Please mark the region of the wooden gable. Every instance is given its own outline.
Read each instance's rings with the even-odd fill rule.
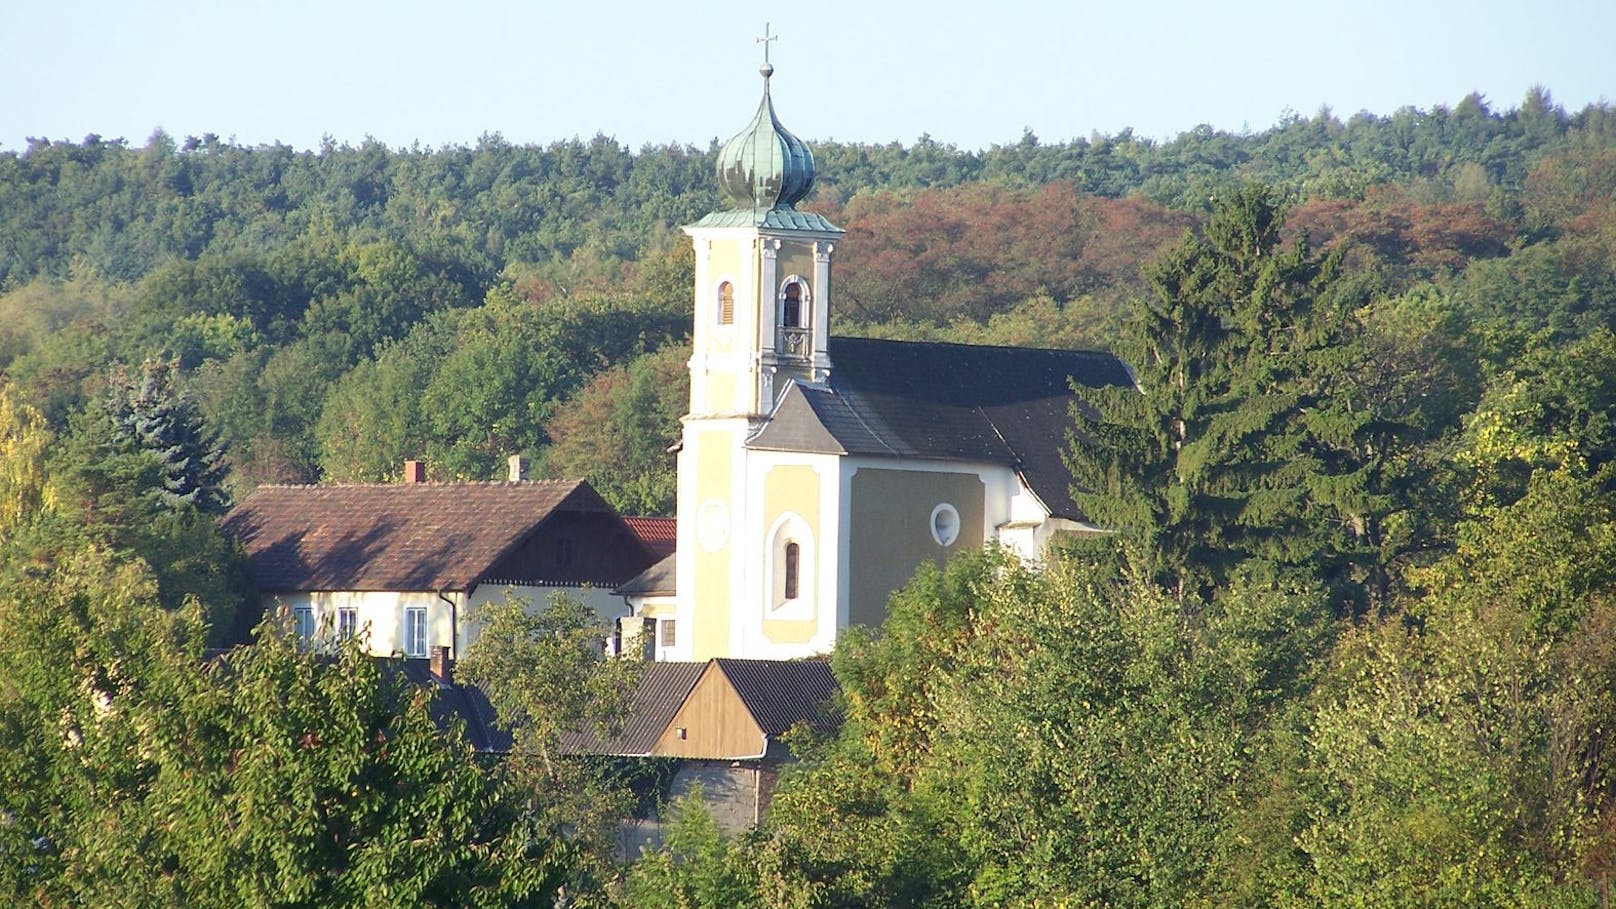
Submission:
[[[716,661],[709,661],[700,677],[651,750],[652,755],[701,759],[734,759],[763,757],[769,745],[764,732]]]

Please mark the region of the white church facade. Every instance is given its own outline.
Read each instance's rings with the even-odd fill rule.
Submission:
[[[695,247],[694,320],[690,404],[678,453],[678,540],[675,554],[620,590],[653,634],[656,659],[689,661],[713,658],[790,659],[830,652],[843,628],[882,621],[888,596],[911,577],[918,566],[991,541],[1036,558],[1057,534],[1098,532],[1075,505],[1062,453],[1068,443],[1076,386],[1132,385],[1129,369],[1111,354],[832,337],[835,252],[844,232],[822,217],[794,208],[812,189],[815,168],[809,148],[779,124],[768,90],[772,67],[764,64],[764,95],[752,123],[723,147],[717,174],[730,206],[685,228]]]

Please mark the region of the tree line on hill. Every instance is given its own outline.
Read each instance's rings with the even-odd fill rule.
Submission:
[[[214,140],[34,145],[0,160],[0,641],[12,664],[0,687],[0,890],[39,905],[550,905],[713,906],[1604,905],[1616,852],[1616,789],[1607,732],[1616,710],[1616,130],[1606,105],[1568,116],[1539,91],[1503,114],[1470,97],[1452,109],[1291,119],[1251,137],[1198,130],[1159,145],[1125,135],[1049,146],[1032,138],[976,154],[938,146],[815,146],[825,180],[814,206],[849,231],[838,250],[837,325],[852,334],[1113,349],[1134,367],[1143,391],[1091,393],[1067,453],[1084,507],[1114,532],[1028,566],[992,550],[923,571],[894,598],[884,627],[854,632],[836,653],[841,731],[802,738],[764,826],[726,841],[693,804],[671,805],[668,846],[623,867],[611,858],[609,823],[626,798],[616,767],[557,756],[558,723],[608,718],[633,668],[593,657],[582,618],[564,604],[537,617],[506,607],[465,667],[519,731],[514,758],[485,769],[429,720],[426,697],[354,654],[300,655],[271,615],[245,648],[253,594],[212,517],[254,482],[385,480],[404,457],[428,457],[438,477],[488,478],[516,450],[557,474],[586,473],[625,512],[667,510],[688,330],[691,264],[673,229],[711,207],[710,150],[622,150],[609,141],[440,150],[234,148]]]

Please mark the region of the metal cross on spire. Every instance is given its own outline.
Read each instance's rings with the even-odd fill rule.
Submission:
[[[755,43],[760,43],[764,45],[765,59],[765,65],[770,65],[769,54],[769,47],[770,43],[778,40],[778,35],[770,36],[770,24],[766,22],[764,36],[755,39]]]

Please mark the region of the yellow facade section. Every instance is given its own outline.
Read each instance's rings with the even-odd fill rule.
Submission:
[[[812,538],[809,563],[800,566],[801,577],[810,579],[813,611],[811,618],[797,620],[763,619],[762,630],[765,638],[775,644],[804,644],[811,641],[818,629],[817,613],[820,596],[818,580],[823,536],[820,525],[820,479],[817,471],[806,465],[780,465],[771,469],[764,477],[764,529],[772,527],[779,518],[788,513],[796,514],[807,526]],[[772,558],[769,541],[764,540],[764,558]]]
[[[789,242],[784,244],[779,252],[779,275],[782,280],[789,275],[795,274],[811,279],[814,272],[813,248],[811,243],[801,242]],[[814,291],[817,295],[817,287]]]
[[[727,241],[716,241],[711,244],[709,258],[709,272],[715,289],[721,281],[728,280],[736,284],[738,292],[744,286],[748,276],[743,270],[742,262],[747,262],[747,271],[750,267],[750,243],[746,243],[744,259],[741,244]],[[741,304],[741,299],[737,297],[737,305]]]
[[[714,372],[707,376],[709,404],[709,412],[726,414],[745,413],[746,409],[744,403],[738,400],[736,374],[727,372]]]
[[[705,400],[693,401],[693,412],[713,414],[749,414],[757,411],[756,390],[758,382],[753,359],[757,321],[757,286],[758,268],[755,237],[714,239],[707,247],[707,287],[698,288],[697,317],[703,324],[697,338],[707,338],[708,350],[697,350],[697,360],[706,360],[708,354],[717,354],[724,365],[716,367],[709,360],[705,373]],[[727,280],[734,286],[733,322],[728,325],[718,325],[719,286]]]
[[[731,529],[722,546],[710,550],[704,545],[698,545],[694,557],[695,589],[692,647],[692,658],[696,660],[727,656],[729,647],[731,587],[731,560],[734,549],[733,529],[735,505],[732,501],[733,479],[734,435],[726,430],[697,433],[694,440],[696,472],[696,505],[698,509],[711,500],[725,503]]]

